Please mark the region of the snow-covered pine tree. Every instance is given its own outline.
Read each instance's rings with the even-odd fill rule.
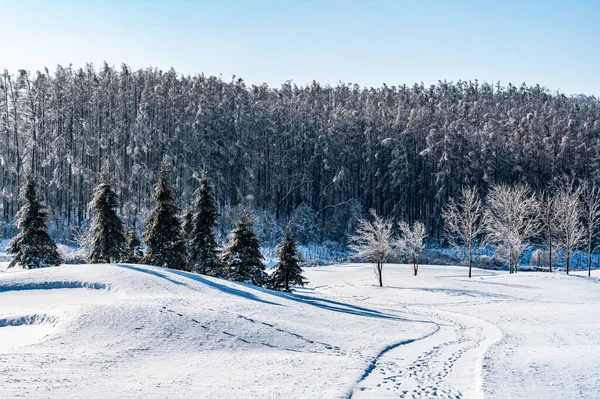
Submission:
[[[194,205],[196,210],[192,220],[192,224],[189,254],[191,268],[203,274],[220,277],[223,276],[223,271],[218,258],[218,248],[214,234],[214,228],[216,224],[217,211],[212,194],[212,188],[208,181],[206,170],[202,170],[202,174],[200,187],[196,190],[196,196]]]
[[[48,217],[48,212],[46,207],[37,200],[35,182],[31,176],[27,175],[26,183],[21,192],[21,198],[25,202],[17,214],[17,226],[20,230],[19,234],[8,243],[7,252],[14,255],[14,259],[10,262],[9,267],[13,267],[18,265],[26,269],[54,266],[61,264],[63,260],[59,254],[56,245],[47,232],[47,228],[46,221]]]
[[[183,237],[186,241],[187,242],[191,241],[193,228],[193,214],[191,208],[192,207],[187,206],[184,213],[182,217],[181,226],[182,224],[182,233]]]
[[[281,290],[290,291],[290,285],[296,285],[303,286],[306,284],[306,280],[302,275],[302,269],[299,264],[300,260],[300,255],[297,250],[296,241],[294,240],[290,226],[288,225],[285,231],[284,236],[280,245],[278,252],[279,261],[271,278],[271,284],[274,289]]]
[[[102,181],[96,188],[89,208],[95,213],[91,225],[91,241],[89,251],[88,262],[93,263],[103,263],[116,262],[122,260],[124,253],[124,248],[125,240],[122,223],[119,217],[116,213],[118,206],[117,197],[110,184],[110,179],[108,173],[104,172],[102,177]]]
[[[125,237],[126,241],[126,252],[125,256],[124,261],[128,263],[139,263],[143,259],[143,255],[141,243],[140,239],[138,238],[135,226],[132,226],[130,230],[126,233]]]
[[[174,199],[172,189],[168,179],[168,172],[163,162],[153,198],[156,203],[155,209],[151,212],[147,222],[147,226],[144,235],[144,242],[147,246],[147,251],[144,259],[144,263],[181,270],[186,270],[186,248],[185,241],[182,236],[182,230],[179,218],[177,217],[178,207]]]
[[[259,249],[259,241],[253,230],[253,217],[249,211],[244,210],[240,218],[231,234],[231,242],[224,252],[223,257],[223,261],[229,279],[236,281],[246,281],[250,280],[256,285],[263,286],[267,280],[264,264],[262,263],[263,257]]]

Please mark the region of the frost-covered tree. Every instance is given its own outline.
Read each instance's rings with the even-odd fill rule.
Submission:
[[[117,196],[111,187],[108,173],[104,172],[102,181],[96,188],[91,202],[89,206],[94,215],[90,229],[91,239],[89,250],[88,262],[93,263],[102,263],[117,262],[123,259],[125,240],[122,223],[116,212],[118,205]]]
[[[471,188],[462,188],[457,202],[452,198],[445,208],[443,214],[445,230],[450,243],[457,249],[464,252],[468,260],[469,272],[469,278],[471,278],[472,272],[472,262],[474,251],[479,247],[482,234],[484,230],[483,219],[483,210],[481,201],[475,189]]]
[[[587,258],[588,276],[591,276],[592,255],[597,248],[598,231],[600,227],[600,191],[596,185],[586,181],[581,185],[581,208],[583,225],[585,232],[585,246],[587,253]]]
[[[300,266],[300,256],[290,226],[287,226],[278,250],[278,254],[279,260],[271,277],[271,284],[274,289],[281,290],[290,291],[290,285],[304,286],[306,284],[306,280],[302,275],[302,269]]]
[[[31,176],[27,175],[25,184],[21,192],[21,199],[25,202],[17,214],[17,226],[20,230],[17,236],[10,241],[7,248],[7,252],[14,255],[13,260],[10,262],[9,267],[20,266],[26,269],[38,268],[52,266],[57,266],[64,261],[59,254],[56,245],[47,232],[47,228],[46,221],[48,217],[48,212],[46,207],[37,200],[35,182]]]
[[[562,251],[564,257],[566,269],[566,273],[569,274],[570,268],[570,262],[573,251],[583,244],[585,237],[585,230],[581,222],[582,215],[581,210],[580,196],[581,190],[573,187],[572,183],[565,183],[557,192],[554,199],[556,247]]]
[[[322,237],[322,227],[314,210],[310,206],[305,203],[302,203],[293,211],[290,217],[289,223],[295,232],[295,236],[302,245],[310,242],[319,242]]]
[[[486,239],[493,244],[504,247],[508,251],[510,273],[517,273],[519,261],[527,246],[527,240],[539,233],[538,211],[538,202],[527,186],[520,185],[514,186],[498,185],[492,187],[487,198],[487,207],[485,213],[485,227],[487,234]]]
[[[407,222],[403,221],[398,223],[398,226],[400,235],[395,242],[395,246],[398,252],[410,259],[413,266],[414,277],[418,275],[419,263],[419,259],[425,247],[424,241],[426,237],[426,231],[425,226],[422,222],[418,221],[413,224],[412,228]]]
[[[138,263],[142,261],[144,255],[142,249],[141,241],[138,237],[135,225],[129,229],[125,235],[126,245],[125,253],[124,262],[131,263]]]
[[[244,209],[235,227],[231,233],[230,243],[223,253],[223,264],[226,269],[227,277],[232,280],[237,281],[250,281],[254,284],[260,286],[264,286],[268,279],[263,262],[263,256],[260,251],[260,244],[256,235],[253,230],[253,218],[251,212]]]
[[[548,249],[547,261],[550,273],[552,273],[553,260],[553,252],[554,246],[556,217],[555,212],[555,204],[553,191],[551,188],[547,188],[540,196],[538,206],[539,211],[538,215],[540,226],[540,231],[542,234],[542,238]],[[538,260],[545,259],[541,256],[538,256]]]
[[[0,72],[0,152],[2,156],[0,201],[5,234],[13,234],[10,227],[20,206],[18,195],[26,168],[38,179],[40,200],[52,208],[52,232],[61,238],[73,240],[72,233],[90,224],[90,202],[104,162],[111,164],[111,180],[124,211],[133,206],[145,215],[153,208],[151,178],[166,158],[178,176],[172,176],[177,204],[191,204],[196,184],[195,173],[202,164],[210,170],[217,209],[240,207],[243,198],[251,194],[255,208],[279,221],[290,220],[297,240],[302,243],[345,240],[345,233],[354,229],[356,203],[383,216],[402,215],[407,221],[423,220],[432,239],[440,238],[443,231],[441,214],[449,198],[456,198],[460,187],[472,186],[483,196],[493,184],[526,184],[538,191],[544,190],[557,175],[570,174],[589,180],[600,167],[600,146],[595,145],[600,129],[600,99],[596,96],[567,96],[539,86],[515,86],[467,81],[372,87],[363,87],[342,83],[332,86],[313,83],[301,87],[289,81],[278,87],[197,74],[190,76],[154,68],[134,69],[124,64],[117,68],[87,64],[80,67],[59,65],[53,70]]]
[[[182,236],[182,231],[180,221],[177,215],[179,209],[175,201],[172,189],[168,179],[168,172],[165,163],[163,163],[153,197],[156,204],[154,209],[150,214],[147,221],[143,241],[147,247],[144,262],[149,264],[181,270],[185,270],[187,265],[186,258],[186,246],[185,241]]]
[[[392,229],[393,225],[391,220],[381,217],[373,210],[369,211],[373,219],[361,218],[358,220],[355,234],[349,238],[349,248],[356,252],[357,256],[367,262],[371,262],[375,264],[375,271],[380,287],[383,287],[383,268],[393,250],[394,236]]]
[[[202,170],[202,174],[200,187],[196,191],[194,206],[195,210],[191,223],[191,228],[189,250],[189,257],[192,270],[195,270],[202,274],[220,277],[224,274],[218,258],[218,246],[215,238],[215,234],[217,211],[212,192],[212,186],[209,184],[206,170]]]

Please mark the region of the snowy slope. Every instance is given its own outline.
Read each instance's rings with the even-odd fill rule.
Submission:
[[[322,398],[439,397],[543,398],[599,397],[600,331],[600,279],[537,273],[508,274],[476,270],[474,279],[465,279],[465,268],[423,266],[418,277],[411,276],[409,266],[386,265],[383,289],[376,287],[371,265],[344,265],[307,269],[310,285],[294,294],[276,293],[245,285],[161,268],[133,265],[67,265],[56,268],[0,273],[0,383],[3,397],[49,398],[110,397],[162,398],[167,397]]]
[[[83,388],[104,397],[250,397],[334,397],[347,396],[352,385],[364,371],[365,364],[382,344],[373,340],[373,333],[385,341],[393,341],[399,338],[414,339],[432,331],[436,326],[426,320],[400,312],[387,312],[331,301],[317,297],[274,293],[244,285],[161,268],[126,265],[73,265],[39,270],[0,274],[0,381],[4,395],[32,397],[81,397]]]

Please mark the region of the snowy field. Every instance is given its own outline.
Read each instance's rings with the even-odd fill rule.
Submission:
[[[309,285],[293,294],[277,293],[250,286],[167,269],[134,265],[71,265],[40,270],[0,272],[0,385],[3,398],[95,397],[126,398],[412,398],[600,398],[600,274],[590,278],[579,275],[474,271],[474,279],[467,279],[465,267],[421,266],[419,277],[413,277],[411,266],[386,264],[383,288],[376,287],[372,265],[343,265],[306,269]]]

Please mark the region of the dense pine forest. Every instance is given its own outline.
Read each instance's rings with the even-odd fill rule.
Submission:
[[[193,193],[200,186],[202,169],[208,171],[221,219],[240,206],[251,207],[263,225],[284,226],[290,220],[300,242],[330,240],[344,243],[349,227],[369,209],[400,220],[424,222],[430,239],[443,237],[442,211],[450,199],[457,197],[462,187],[475,187],[482,197],[494,183],[528,183],[534,191],[543,189],[555,179],[565,175],[597,181],[600,158],[600,99],[588,96],[567,96],[539,86],[519,86],[469,82],[440,82],[434,85],[363,87],[351,84],[298,86],[289,81],[278,88],[251,85],[236,77],[230,80],[202,75],[184,76],[173,70],[165,72],[154,69],[132,71],[126,64],[117,69],[105,65],[96,70],[91,64],[82,69],[58,66],[54,72],[5,71],[0,77],[0,179],[3,229],[5,237],[16,234],[15,216],[21,205],[18,193],[28,173],[36,177],[39,198],[49,207],[51,232],[59,240],[70,240],[90,224],[90,201],[106,167],[117,196],[119,214],[129,227],[136,223],[140,230],[152,205],[152,195],[163,161],[169,171],[175,197],[182,210],[193,202]]]

